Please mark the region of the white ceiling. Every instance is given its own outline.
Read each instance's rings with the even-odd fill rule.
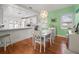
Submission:
[[[63,8],[68,7],[73,5],[71,4],[19,4],[20,6],[25,8],[28,9],[29,9],[36,12],[40,12],[40,10],[44,8],[45,9],[48,11],[52,11]]]

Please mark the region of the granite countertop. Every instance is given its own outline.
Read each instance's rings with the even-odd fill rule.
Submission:
[[[0,31],[2,32],[3,31],[7,31],[18,30],[23,30],[28,29],[32,29],[32,27],[27,27],[25,28],[20,28],[8,29],[1,29]]]

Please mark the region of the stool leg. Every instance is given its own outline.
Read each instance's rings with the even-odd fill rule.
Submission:
[[[44,37],[44,53],[45,51],[46,46],[45,43],[45,35]]]
[[[10,44],[13,49],[14,47],[14,43],[12,43],[11,38],[11,36],[9,36]]]
[[[4,39],[4,51],[6,51],[6,39]]]
[[[12,43],[12,42],[10,37],[9,35],[10,46]],[[12,47],[14,47],[13,45]]]

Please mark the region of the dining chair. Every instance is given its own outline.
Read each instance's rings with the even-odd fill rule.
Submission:
[[[35,26],[33,33],[33,41],[34,49],[36,49],[36,43],[39,43],[40,45],[40,51],[41,53],[42,45],[42,40],[41,35],[41,31],[39,31],[37,27],[39,26]]]
[[[49,45],[52,45],[52,42],[53,44],[56,36],[56,28],[51,28],[51,38],[50,36],[51,40],[51,44]]]
[[[50,35],[42,35],[42,30],[39,30],[41,29],[37,26],[35,26],[33,33],[33,41],[34,49],[36,49],[36,43],[40,44],[40,51],[41,53],[42,45],[44,46],[44,51],[45,53],[46,44],[46,40],[47,42],[48,38],[49,40],[50,38],[51,40]],[[46,37],[48,36],[50,37]],[[51,42],[50,41],[50,43],[51,43]]]

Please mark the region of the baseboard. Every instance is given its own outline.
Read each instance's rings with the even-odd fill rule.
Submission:
[[[66,38],[66,36],[58,35],[56,36]]]

